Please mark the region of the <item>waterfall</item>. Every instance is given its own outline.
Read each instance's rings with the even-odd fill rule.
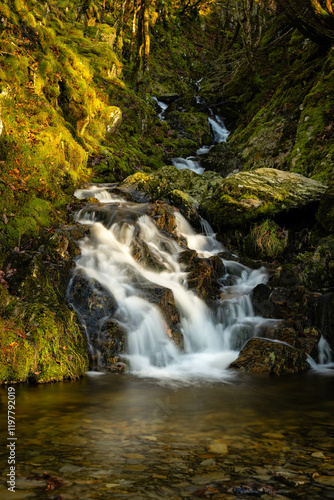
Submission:
[[[225,379],[233,375],[225,370],[237,356],[240,348],[268,320],[255,316],[251,301],[251,292],[257,284],[266,282],[268,277],[264,268],[253,270],[234,261],[223,260],[225,272],[221,279],[223,299],[218,301],[213,311],[187,286],[187,274],[183,265],[179,261],[179,255],[184,249],[177,241],[160,230],[145,213],[145,206],[126,201],[113,193],[113,187],[93,187],[75,192],[78,198],[91,197],[97,198],[102,203],[86,207],[77,214],[78,222],[91,225],[91,235],[81,241],[81,254],[77,260],[75,273],[80,273],[97,282],[112,295],[117,305],[114,316],[127,333],[128,345],[126,356],[132,372],[138,375],[171,380],[200,378]],[[176,213],[176,229],[180,240],[187,241],[188,248],[196,251],[201,259],[216,255],[226,250],[217,240],[209,224],[203,220],[204,234],[197,234],[180,213]],[[147,286],[172,290],[179,316],[179,329],[184,339],[184,353],[173,343],[165,321],[158,307],[147,300],[143,291]],[[145,242],[161,268],[159,272],[146,268],[133,258],[131,248],[136,237]]]
[[[157,105],[160,109],[161,110],[159,114],[158,113],[158,118],[162,121],[164,121],[164,114],[167,108],[168,108],[168,104],[162,101],[157,99],[156,97],[152,97],[153,101],[156,102]]]
[[[213,137],[213,142],[216,143],[226,142],[227,139],[229,135],[229,131],[226,128],[224,123],[222,119],[219,115],[213,115],[208,118]]]

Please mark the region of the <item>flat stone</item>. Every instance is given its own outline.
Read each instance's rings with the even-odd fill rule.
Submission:
[[[200,463],[201,466],[211,466],[216,464],[215,460],[211,459],[207,459]]]
[[[125,470],[132,471],[143,471],[147,469],[147,467],[141,464],[130,464],[125,466]]]
[[[78,472],[82,470],[82,467],[76,466],[77,465],[67,464],[69,465],[65,465],[59,469],[59,472],[62,473],[74,473]]]
[[[144,455],[137,453],[126,453],[128,454],[123,454],[122,456],[129,459],[140,460],[144,460],[146,457]]]
[[[226,444],[227,443],[217,441],[212,443],[208,446],[209,451],[215,453],[219,454],[224,455],[227,453],[228,453],[228,448]]]
[[[316,478],[315,477],[315,482],[324,486],[327,486],[334,487],[334,476],[321,476]]]

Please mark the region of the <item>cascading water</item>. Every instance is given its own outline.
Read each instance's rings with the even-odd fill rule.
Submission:
[[[213,110],[209,108],[210,115],[208,118],[208,122],[212,137],[212,145],[205,145],[196,150],[196,155],[202,155],[208,153],[213,146],[218,143],[225,142],[229,136],[229,132],[226,128],[222,118],[218,115],[214,115]],[[172,159],[172,164],[180,170],[187,169],[191,170],[198,174],[202,174],[205,170],[201,165],[200,161],[191,156],[186,158],[177,157]],[[157,114],[160,120],[164,121],[164,114],[168,107],[166,103],[153,97],[154,103],[155,101],[161,111]],[[198,89],[200,90],[200,83],[202,79],[195,83],[198,85]],[[197,103],[200,103],[200,97],[195,96]]]
[[[83,273],[89,278],[96,281],[114,297],[117,307],[114,317],[127,332],[128,346],[126,357],[130,362],[131,371],[141,376],[148,376],[163,379],[179,379],[200,378],[223,379],[232,375],[225,370],[237,356],[240,348],[247,339],[257,333],[258,328],[269,321],[254,315],[250,294],[256,285],[268,281],[265,269],[252,270],[234,261],[223,260],[226,273],[221,277],[223,300],[218,301],[213,311],[194,293],[187,289],[187,274],[177,258],[185,248],[161,231],[145,213],[145,205],[130,203],[115,195],[110,188],[92,186],[88,189],[76,191],[77,198],[94,197],[100,200],[99,209],[89,206],[79,212],[77,218],[80,223],[91,225],[91,236],[81,241],[81,255],[77,261],[76,273]],[[184,353],[179,350],[171,340],[169,331],[158,307],[147,300],[142,292],[145,286],[162,287],[172,291],[179,314],[179,329],[184,339]],[[207,258],[224,251],[207,222],[202,221],[207,234],[196,234],[181,214],[176,212],[177,231],[180,239],[187,242],[188,248],[196,251],[200,257]],[[132,254],[132,246],[135,236],[146,243],[162,270],[158,272],[148,269],[135,260]]]

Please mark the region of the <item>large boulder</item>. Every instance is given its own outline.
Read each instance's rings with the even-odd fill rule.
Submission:
[[[286,373],[296,373],[308,369],[309,365],[305,351],[291,346],[285,343],[270,340],[262,338],[252,338],[247,343],[240,353],[236,361],[231,364],[230,367],[255,374],[268,375],[274,374],[278,375]]]
[[[129,187],[135,190],[142,191],[148,194],[151,200],[164,199],[170,199],[173,191],[178,190],[180,197],[180,191],[190,196],[194,204],[199,205],[202,200],[212,196],[215,191],[223,180],[221,176],[214,172],[205,172],[201,175],[197,174],[189,169],[179,170],[173,166],[166,166],[151,174],[139,172],[126,178],[122,184],[122,188]]]
[[[260,168],[252,171],[238,173],[223,180],[215,191],[212,196],[208,197],[203,201],[201,206],[209,222],[216,228],[222,229],[228,227],[240,227],[247,226],[256,219],[275,216],[279,214],[288,212],[292,209],[301,209],[319,200],[326,189],[325,185],[320,182],[309,179],[299,174],[268,168]]]
[[[319,201],[326,188],[323,183],[309,179],[299,174],[267,168],[261,168],[251,171],[234,174],[225,179],[215,172],[207,171],[200,175],[186,169],[181,171],[171,166],[167,166],[154,173],[150,174],[139,172],[125,179],[123,185],[147,193],[152,200],[163,198],[176,201],[175,196],[176,189],[181,200],[181,192],[185,193],[184,199],[188,199],[188,203],[197,204],[207,220],[211,223],[215,230],[223,230],[227,228],[247,227],[254,221],[286,213],[292,210],[303,209]]]

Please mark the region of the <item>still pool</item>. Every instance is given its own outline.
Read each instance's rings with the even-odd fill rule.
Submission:
[[[88,375],[79,381],[35,386],[15,386],[16,401],[15,448],[15,493],[8,491],[6,483],[9,471],[9,456],[7,420],[7,387],[1,387],[1,474],[0,495],[1,499],[122,499],[175,499],[192,498],[233,499],[238,498],[315,499],[334,498],[334,371],[325,374],[310,372],[303,375],[274,378],[251,377],[239,374],[224,383],[201,383],[189,385],[162,385],[156,381],[136,378],[132,375]]]

